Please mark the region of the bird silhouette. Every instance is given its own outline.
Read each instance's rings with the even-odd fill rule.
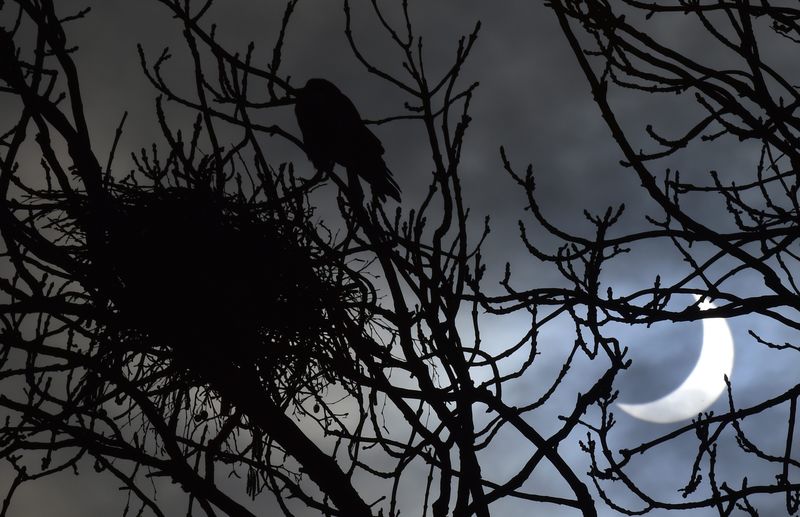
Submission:
[[[353,103],[332,83],[323,79],[315,78],[309,80],[303,88],[296,90],[295,114],[301,131],[306,152],[315,167],[319,170],[331,172],[335,163],[341,165],[347,169],[350,188],[360,194],[359,177],[369,183],[374,194],[383,201],[388,196],[400,202],[400,190],[383,158],[384,149],[380,141],[366,126]]]

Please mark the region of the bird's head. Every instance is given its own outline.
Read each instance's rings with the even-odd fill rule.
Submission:
[[[295,90],[295,96],[306,95],[316,95],[334,92],[339,92],[338,88],[328,80],[320,78],[311,78],[306,83],[304,87]]]

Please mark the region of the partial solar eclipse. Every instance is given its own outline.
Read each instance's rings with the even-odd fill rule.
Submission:
[[[657,423],[671,423],[693,418],[713,404],[726,389],[724,375],[730,377],[732,371],[734,356],[733,339],[727,322],[722,318],[703,319],[703,340],[700,356],[694,368],[684,382],[673,391],[661,398],[647,403],[635,404],[618,403],[619,408],[637,419]],[[716,307],[713,303],[703,300],[699,306],[702,311]]]

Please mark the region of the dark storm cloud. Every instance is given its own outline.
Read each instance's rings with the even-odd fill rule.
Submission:
[[[470,111],[473,119],[463,157],[462,178],[477,237],[483,217],[491,214],[492,234],[485,248],[491,283],[499,281],[503,263],[509,260],[521,285],[548,286],[561,281],[553,268],[543,267],[526,253],[518,238],[517,219],[530,222],[532,240],[550,249],[559,244],[531,222],[524,195],[503,170],[498,151],[502,144],[519,172],[533,162],[545,215],[574,232],[592,232],[581,210],[603,211],[606,206],[624,203],[630,208],[618,232],[642,228],[642,213],[658,214],[632,173],[619,165],[621,155],[593,103],[589,89],[551,13],[538,2],[412,2],[415,27],[424,36],[429,75],[442,74],[455,52],[457,37],[468,33],[478,19],[483,23],[480,39],[463,75],[462,85],[481,81]],[[97,0],[88,18],[73,25],[68,36],[81,48],[77,54],[89,118],[101,156],[110,145],[115,126],[126,109],[130,114],[121,147],[129,151],[159,140],[153,105],[156,94],[140,72],[135,44],[141,43],[152,60],[168,45],[175,55],[167,75],[179,89],[192,87],[181,80],[187,65],[180,26],[156,1]],[[365,72],[352,54],[343,33],[344,16],[339,2],[301,2],[289,30],[282,69],[298,87],[310,77],[324,77],[336,83],[370,120],[403,113],[404,96],[382,80]],[[635,364],[618,382],[625,402],[640,402],[659,397],[679,384],[697,357],[702,331],[698,323],[620,330]],[[219,40],[242,53],[250,40],[257,42],[256,63],[266,65],[282,13],[280,2],[239,1],[219,2],[210,16],[218,25]],[[745,335],[750,327],[769,335],[768,322],[753,320],[731,321],[737,345],[733,384],[743,403],[758,402],[766,392],[783,392],[783,378],[799,370],[794,362],[775,363]],[[372,128],[385,144],[387,161],[403,191],[404,206],[412,206],[423,197],[432,167],[424,139],[413,122],[400,122]],[[32,515],[38,509],[86,508],[82,514],[106,514],[93,505],[108,502],[112,513],[120,508],[105,481],[86,480],[94,485],[67,492],[57,489],[57,480],[44,480],[18,504],[15,515]],[[560,321],[542,330],[538,363],[507,392],[511,403],[526,403],[545,389],[538,379],[551,378],[571,344],[570,323]],[[632,132],[640,132],[651,122],[668,133],[678,133],[695,110],[680,99],[665,103],[643,95],[615,97],[623,121]],[[620,293],[648,286],[656,274],[676,276],[681,257],[667,245],[639,251],[634,265],[611,266],[605,279]],[[704,175],[712,168],[737,177],[753,172],[754,150],[720,145],[665,165],[693,175]],[[377,26],[366,4],[354,6],[354,33],[367,58],[401,76],[400,54]],[[690,436],[662,455],[658,472],[645,463],[637,471],[645,483],[676,479],[666,497],[678,498],[674,490],[689,478],[688,459],[695,445]],[[587,387],[598,367],[585,362],[576,366],[550,413],[535,417],[537,426],[556,429],[559,409],[573,407],[575,394]],[[526,457],[528,444],[509,433],[505,448],[484,459],[488,470],[502,479],[512,471],[508,463]],[[618,447],[635,445],[667,429],[619,415]],[[523,334],[525,322],[509,318],[488,325],[484,337],[489,346],[503,347]],[[275,163],[295,159],[299,169],[311,173],[303,156],[278,140],[263,142]],[[546,475],[537,474],[525,487],[557,495],[569,493]],[[290,107],[264,114],[265,120],[281,122],[297,135]],[[680,40],[688,52],[704,44],[697,32],[684,26]],[[576,465],[587,464],[577,445],[577,432],[571,449],[561,451]],[[524,511],[525,504],[504,502],[497,506],[498,515]],[[691,206],[715,225],[719,207]],[[769,440],[784,416],[775,414],[772,428],[754,431]],[[172,122],[188,129],[190,122],[176,112]],[[661,27],[661,37],[674,37],[675,27]],[[547,509],[547,515],[569,515],[575,512]],[[747,470],[735,459],[729,471]],[[126,153],[120,153],[119,164],[126,164]]]

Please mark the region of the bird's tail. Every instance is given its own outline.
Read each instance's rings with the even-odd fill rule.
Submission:
[[[399,202],[401,201],[400,194],[400,189],[398,185],[395,181],[391,172],[388,168],[384,166],[385,173],[378,177],[378,178],[372,186],[374,192],[381,200],[385,200],[385,197],[388,196]]]
[[[388,196],[399,202],[400,202],[400,189],[395,181],[391,172],[381,158],[376,160],[363,160],[347,167],[348,175],[351,188],[355,188],[360,178],[370,184],[373,193],[382,201]]]

